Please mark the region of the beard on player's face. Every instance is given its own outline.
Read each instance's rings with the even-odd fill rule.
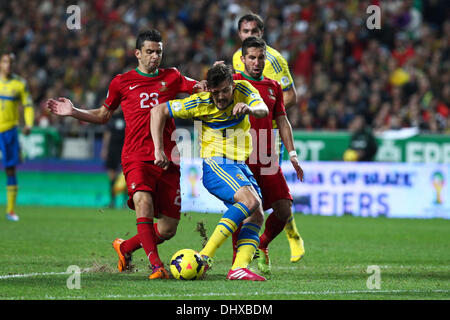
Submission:
[[[145,69],[146,69],[148,73],[154,73],[159,66],[161,61],[161,59],[152,57],[150,56],[142,56],[140,60],[140,62]]]
[[[227,108],[230,103],[231,103],[233,99],[233,95],[234,83],[231,83],[227,80],[225,80],[217,86],[210,89],[214,103],[219,109],[223,109]]]
[[[159,67],[160,61],[158,60],[150,60],[147,65],[147,70],[151,73],[155,72],[158,67]]]
[[[246,67],[246,70],[249,75],[253,78],[258,79],[262,76],[263,70],[263,68],[259,67]]]

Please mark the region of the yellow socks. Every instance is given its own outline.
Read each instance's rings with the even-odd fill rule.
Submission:
[[[237,250],[236,257],[231,269],[233,270],[239,268],[247,268],[253,258],[254,254],[257,249],[259,245],[259,234],[261,227],[257,225],[250,223],[245,223],[242,227],[238,237],[237,244]]]
[[[244,219],[250,216],[249,209],[243,204],[238,202],[228,208],[228,209],[224,214],[204,248],[200,252],[201,255],[205,255],[211,258],[215,255],[216,250],[225,242],[228,237],[230,237]]]
[[[18,189],[17,185],[8,185],[6,189],[7,189],[7,198],[6,213],[10,213],[15,211],[16,200],[18,191]]]
[[[286,224],[285,228],[286,234],[289,242],[291,254],[290,262],[296,262],[300,260],[304,255],[305,254],[305,250],[303,240],[300,235],[297,229],[293,214],[292,214],[287,223]]]
[[[297,229],[293,214],[291,214],[291,216],[285,226],[285,228],[286,234],[288,238],[299,239],[300,237],[300,235]]]
[[[219,222],[213,233],[205,246],[200,252],[201,255],[205,255],[209,257],[213,257],[216,251],[237,228],[236,223],[231,220],[226,218],[222,218]]]

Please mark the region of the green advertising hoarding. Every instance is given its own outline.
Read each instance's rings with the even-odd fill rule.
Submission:
[[[378,146],[378,150],[376,156],[376,161],[385,162],[402,162],[425,163],[450,163],[450,135],[446,134],[415,134],[411,131],[392,132],[375,135]],[[299,154],[299,159],[303,161],[337,161],[342,160],[343,154],[349,145],[351,136],[349,132],[301,131],[294,131],[294,141],[296,149]],[[286,150],[282,158],[288,159]]]
[[[376,155],[376,161],[385,162],[441,163],[450,163],[450,134],[420,134],[412,128],[403,130],[393,131],[375,135],[378,146],[378,151]],[[347,132],[305,131],[294,131],[294,141],[296,149],[299,155],[299,159],[303,161],[340,161],[350,142],[351,134]],[[24,159],[34,159],[57,158],[61,156],[62,144],[62,138],[56,128],[33,128],[32,133],[28,136],[19,136]],[[283,157],[285,159],[289,159],[285,150]]]
[[[17,173],[19,184],[19,190],[17,198],[17,205],[24,205],[56,206],[69,207],[84,207],[105,208],[109,205],[110,201],[109,181],[106,173],[80,172],[62,172],[40,171],[26,171],[22,170]],[[124,206],[127,197],[126,192],[117,196],[116,201],[116,205],[120,207]],[[6,195],[4,191],[0,190],[0,205],[6,204]]]
[[[19,138],[21,149],[22,157],[25,159],[36,159],[55,158],[59,157],[61,153],[62,143],[62,138],[60,134],[56,128],[45,128],[35,127],[29,135],[25,136],[20,133]]]

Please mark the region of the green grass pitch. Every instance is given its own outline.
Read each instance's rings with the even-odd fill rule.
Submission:
[[[117,237],[127,238],[134,235],[136,231],[134,211],[118,210],[20,206],[18,210],[21,220],[15,223],[0,219],[0,300],[35,299],[96,299],[209,300],[242,300],[363,299],[450,299],[450,221],[439,219],[430,220],[312,216],[296,215],[297,226],[305,242],[306,255],[300,262],[290,263],[288,243],[284,232],[270,244],[273,273],[268,282],[227,281],[225,277],[231,263],[231,238],[218,250],[213,268],[204,279],[195,281],[165,280],[148,281],[149,269],[143,249],[136,252],[133,260],[136,270],[131,273],[117,273],[117,256],[110,243]],[[166,264],[177,250],[184,248],[201,249],[202,239],[196,228],[198,221],[204,221],[209,236],[221,216],[214,214],[187,213],[182,215],[177,235],[159,247],[160,256]],[[66,270],[73,265],[77,266],[83,271],[80,275],[80,289],[70,289],[67,284],[74,284]],[[368,272],[368,266],[379,266],[380,289],[368,287],[376,273]],[[251,265],[256,269],[256,261]]]

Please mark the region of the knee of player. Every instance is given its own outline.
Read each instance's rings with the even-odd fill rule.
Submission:
[[[142,212],[142,214],[153,216],[153,203],[152,198],[150,194],[145,192],[138,192],[134,194],[133,199],[134,204],[137,212]]]
[[[246,200],[247,204],[246,204],[249,210],[252,215],[255,213],[258,214],[257,211],[262,211],[260,210],[259,210],[262,205],[261,199],[260,198],[255,196],[252,193]]]
[[[162,237],[166,240],[168,240],[175,236],[177,229],[176,231],[176,226],[175,228],[165,229],[160,232]]]
[[[251,218],[252,223],[256,224],[261,226],[264,222],[264,213],[261,205],[260,205],[253,211],[250,218]]]
[[[166,240],[170,239],[171,238],[176,235],[178,223],[167,223],[169,224],[158,223],[158,231],[162,237]]]
[[[277,217],[278,218],[283,221],[289,219],[292,213],[291,209],[292,203],[292,201],[287,199],[282,199],[277,201],[272,204],[273,212]]]

